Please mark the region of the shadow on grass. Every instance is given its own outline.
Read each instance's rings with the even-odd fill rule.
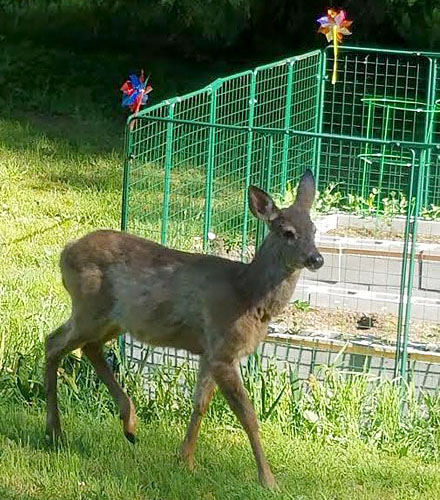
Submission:
[[[45,412],[40,411],[36,412],[25,409],[18,403],[8,416],[0,419],[0,435],[13,442],[18,446],[23,448],[44,451],[48,453],[61,453],[67,450],[71,453],[77,454],[82,458],[89,458],[93,456],[97,433],[103,432],[103,428],[109,427],[109,419],[112,423],[115,439],[119,438],[120,446],[130,447],[122,433],[122,427],[118,428],[119,418],[115,415],[113,420],[108,414],[107,419],[102,421],[91,416],[84,418],[76,412],[73,416],[71,412],[61,410],[62,426],[62,435],[58,440],[51,442],[45,434]],[[81,426],[71,426],[72,418],[81,422]],[[4,408],[0,406],[0,415]],[[87,426],[87,422],[91,423]]]
[[[36,180],[36,187],[43,190],[52,189],[51,184],[79,189],[122,190],[123,147],[127,110],[121,109],[121,95],[120,86],[130,73],[137,72],[142,68],[151,76],[154,90],[150,97],[150,104],[203,87],[216,78],[239,70],[239,63],[230,66],[224,61],[213,61],[202,64],[168,53],[160,47],[149,47],[148,54],[136,47],[131,52],[101,46],[78,49],[74,47],[46,45],[29,40],[23,40],[12,43],[7,41],[0,49],[0,83],[4,81],[9,83],[0,87],[0,147],[18,158],[19,168],[29,172],[28,176]],[[23,78],[23,71],[31,77]]]
[[[201,87],[214,80],[217,75],[228,73],[226,63],[216,62],[203,65],[168,53],[161,49],[150,47],[147,54],[136,47],[130,52],[115,49],[93,48],[78,50],[74,46],[57,48],[24,40],[16,43],[4,43],[0,50],[0,65],[1,81],[9,83],[0,87],[0,117],[19,121],[24,125],[28,124],[51,139],[62,139],[72,146],[86,152],[106,152],[121,148],[127,111],[121,107],[121,95],[120,87],[131,72],[138,72],[142,67],[151,77],[154,89],[150,97],[150,103],[158,103],[165,98],[183,94]],[[23,78],[23,70],[31,77]]]
[[[273,498],[270,494],[261,490],[256,481],[256,472],[247,443],[231,441],[229,451],[222,451],[221,443],[208,441],[204,438],[200,444],[195,473],[191,473],[179,460],[178,453],[183,426],[172,423],[141,424],[139,444],[133,446],[126,442],[115,419],[106,418],[101,422],[95,418],[69,415],[66,419],[66,431],[69,435],[64,444],[52,449],[46,442],[43,432],[43,415],[39,412],[20,411],[19,405],[5,418],[0,419],[0,434],[6,438],[5,455],[17,478],[16,485],[13,480],[9,486],[0,486],[0,499],[46,500],[50,498],[66,500],[71,498],[110,499],[120,498],[121,492],[125,498],[156,499],[232,498],[229,492],[237,498],[255,499],[260,498]],[[57,494],[51,497],[50,493],[59,476],[66,476],[65,484],[55,484]],[[80,490],[75,497],[71,491],[81,489],[83,481],[85,490],[82,497]],[[18,463],[11,466],[12,457],[20,457]],[[35,486],[29,483],[28,477],[35,481]],[[43,469],[39,479],[39,468]],[[240,464],[238,472],[235,464]],[[25,478],[20,477],[20,469]]]
[[[0,145],[9,161],[14,161],[14,173],[24,173],[37,189],[49,189],[51,183],[79,189],[90,188],[100,190],[119,190],[122,183],[122,169],[123,127],[120,136],[112,123],[82,121],[76,118],[56,117],[45,117],[22,113],[19,118],[0,118]],[[100,134],[101,129],[110,132]]]
[[[0,406],[0,456],[3,464],[0,470],[0,498],[32,500],[109,499],[131,498],[142,500],[168,500],[221,499],[232,498],[254,500],[274,498],[312,500],[327,498],[375,500],[379,498],[410,498],[420,500],[439,497],[438,466],[434,464],[423,464],[416,459],[378,452],[362,443],[353,440],[348,447],[337,443],[324,443],[318,439],[296,438],[283,432],[275,426],[263,426],[262,431],[263,443],[282,492],[276,494],[263,490],[257,483],[255,464],[244,430],[235,431],[210,421],[205,422],[196,451],[196,467],[193,474],[178,460],[178,451],[185,426],[178,422],[164,419],[140,424],[138,445],[133,446],[124,440],[116,418],[69,411],[65,414],[66,443],[54,450],[47,446],[43,434],[43,414],[39,408],[29,409],[18,405]]]
[[[0,87],[0,119],[5,123],[0,125],[0,145],[19,155],[27,152],[53,164],[53,178],[76,187],[101,185],[110,172],[106,171],[101,175],[99,169],[84,178],[82,161],[89,161],[94,157],[117,155],[122,168],[124,131],[128,110],[122,109],[120,87],[131,72],[139,72],[142,67],[150,75],[154,90],[150,97],[150,104],[203,87],[219,76],[229,74],[241,66],[236,63],[231,68],[226,61],[213,61],[202,64],[172,54],[160,46],[149,46],[148,52],[137,46],[128,52],[116,47],[90,46],[78,49],[77,45],[56,47],[30,40],[5,41],[0,48],[0,83],[8,82]],[[56,161],[67,161],[78,160],[78,170],[71,169],[63,173],[58,172]],[[116,175],[122,176],[120,169]]]

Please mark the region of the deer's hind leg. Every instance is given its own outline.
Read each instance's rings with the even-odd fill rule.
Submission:
[[[99,343],[88,343],[83,346],[82,350],[92,364],[99,378],[107,387],[109,391],[119,408],[121,418],[123,422],[124,435],[131,443],[135,443],[135,435],[137,420],[135,406],[127,394],[123,390],[106,361],[103,352],[103,342]]]
[[[202,418],[206,412],[215,390],[216,384],[211,374],[207,363],[205,359],[200,357],[199,371],[194,398],[194,409],[191,418],[181,450],[181,456],[191,470],[194,466],[194,454],[195,446],[201,423]]]
[[[73,350],[81,346],[81,341],[79,337],[75,335],[73,330],[72,321],[70,320],[55,330],[47,337],[45,345],[45,386],[47,406],[46,431],[47,436],[51,439],[59,437],[61,430],[60,420],[58,407],[57,386],[57,376],[58,368],[63,357]]]

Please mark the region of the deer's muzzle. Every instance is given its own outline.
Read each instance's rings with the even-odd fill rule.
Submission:
[[[322,256],[319,252],[315,252],[308,257],[305,263],[305,266],[310,270],[315,271],[319,269],[323,266],[324,262],[324,260]]]

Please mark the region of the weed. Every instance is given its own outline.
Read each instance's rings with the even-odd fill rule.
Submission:
[[[311,307],[309,302],[297,299],[292,304],[294,308],[300,311],[306,312],[309,311]]]
[[[407,212],[409,203],[405,195],[401,192],[397,193],[395,191],[391,191],[389,197],[382,199],[383,211],[383,215],[384,219],[390,222],[395,217],[399,215],[405,215]]]

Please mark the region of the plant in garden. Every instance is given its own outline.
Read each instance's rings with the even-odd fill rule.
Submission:
[[[401,192],[397,193],[395,191],[391,191],[388,198],[382,198],[383,211],[383,215],[386,220],[390,220],[399,215],[404,215],[407,213],[408,205],[408,201],[405,195]]]
[[[347,195],[347,202],[341,207],[345,210],[356,215],[369,216],[374,215],[377,211],[377,197],[379,193],[379,189],[373,188],[372,192],[365,198],[364,196],[351,193]]]
[[[410,204],[404,192],[391,191],[388,196],[382,199],[378,204],[380,191],[374,187],[367,197],[353,193],[347,193],[337,190],[338,183],[330,183],[321,191],[317,191],[316,198],[313,209],[315,215],[322,214],[327,214],[338,211],[345,212],[360,216],[370,216],[375,215],[383,217],[386,222],[390,222],[394,217],[406,215]],[[278,193],[273,196],[280,207],[285,207],[290,205],[295,198],[297,186],[292,181],[288,181],[283,194]],[[436,220],[440,218],[440,206],[431,204],[429,206],[421,208],[420,215],[423,219]],[[411,207],[415,202],[414,198],[411,202]]]
[[[310,310],[311,306],[310,307],[310,302],[297,299],[292,304],[295,309],[305,312]]]
[[[297,190],[297,184],[292,182],[293,181],[288,181],[283,194],[279,193],[274,193],[273,198],[279,208],[285,208],[289,207],[293,203],[296,198]]]
[[[315,199],[314,208],[315,213],[329,213],[339,208],[342,200],[343,200],[343,195],[340,191],[336,191],[337,183],[329,183],[329,185],[325,187],[323,191],[317,191]],[[280,208],[286,208],[292,204],[296,197],[297,189],[297,185],[290,181],[288,181],[283,195],[279,193],[274,194],[274,199]]]
[[[435,220],[440,219],[440,206],[434,205],[435,204],[431,204],[427,207],[422,207],[421,212],[420,214],[422,218],[431,220]]]
[[[336,191],[338,184],[336,183],[329,183],[322,192],[318,190],[316,200],[314,206],[314,210],[318,213],[329,213],[335,210],[340,206],[343,199],[343,195],[340,191]]]

